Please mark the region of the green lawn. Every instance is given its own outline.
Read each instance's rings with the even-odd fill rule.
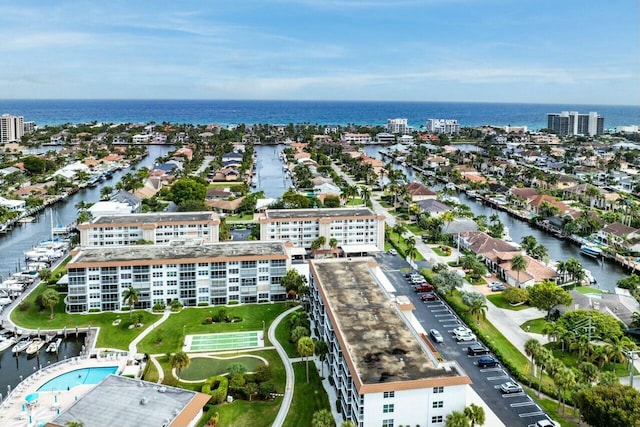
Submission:
[[[295,343],[291,343],[289,339],[291,331],[291,328],[289,327],[288,320],[291,315],[290,314],[282,320],[279,324],[276,329],[276,338],[282,346],[288,356],[294,358],[299,356],[297,351],[297,347]]]
[[[220,416],[220,426],[257,427],[266,427],[272,425],[278,412],[282,401],[282,397],[278,397],[273,401],[266,401],[255,400],[251,402],[240,400],[235,400],[232,404],[224,403],[217,405],[208,405],[207,413],[199,423],[198,425],[203,426],[210,417],[217,411]],[[264,350],[250,353],[257,355],[266,359],[271,367],[272,377],[270,381],[274,384],[276,393],[284,393],[286,379],[284,365],[275,350]],[[198,384],[194,389],[200,390],[202,384]],[[185,388],[189,388],[187,384],[181,383]]]
[[[406,251],[407,247],[405,238],[401,237],[396,233],[390,230],[386,233],[387,239],[392,241],[402,252]],[[420,261],[424,259],[420,252],[416,250],[416,256],[413,261]],[[416,244],[417,242],[419,238],[416,238]]]
[[[422,229],[418,225],[414,223],[409,223],[411,224],[407,224],[407,226],[408,230],[412,232],[414,234],[419,237],[420,236],[427,233],[427,231]]]
[[[535,398],[535,393],[529,393],[534,399],[547,414],[554,420],[560,423],[561,427],[574,427],[579,425],[575,423],[567,420],[558,415],[558,411],[562,412],[562,408],[558,408],[558,402],[547,398]],[[570,415],[572,411],[570,407],[566,407],[564,415],[566,417]]]
[[[602,294],[602,291],[599,289],[587,286],[578,286],[574,288],[574,290],[582,294]]]
[[[254,219],[254,215],[250,213],[249,214],[245,213],[244,214],[234,215],[229,215],[225,217],[227,222],[228,221],[251,221]]]
[[[589,357],[584,356],[582,360],[578,360],[577,354],[567,351],[562,352],[561,348],[555,348],[555,343],[549,343],[544,346],[552,349],[553,355],[556,358],[562,361],[568,367],[576,368],[583,361],[589,361]],[[614,372],[619,377],[624,377],[629,375],[629,363],[605,363],[600,371],[605,371]],[[634,368],[634,376],[638,372]]]
[[[348,206],[362,205],[364,204],[364,200],[361,198],[355,198],[353,199],[349,199],[349,201],[345,204]]]
[[[258,366],[264,365],[263,360],[250,356],[241,356],[243,357],[223,358],[199,357],[191,357],[189,366],[181,371],[181,378],[191,381],[205,380],[210,377],[224,374],[229,372],[228,368],[232,364],[241,364],[247,367],[247,372],[254,372]]]
[[[244,184],[244,181],[234,181],[230,182],[217,182],[209,183],[207,187],[208,188],[224,188],[229,187],[240,186]]]
[[[314,363],[310,360],[309,365],[309,383],[306,382],[306,366],[305,362],[294,363],[293,366],[295,374],[295,385],[293,399],[288,414],[282,426],[286,427],[310,426],[314,412],[324,409],[330,410],[330,403],[326,392],[323,387],[317,370]]]
[[[65,312],[64,295],[60,295],[60,300],[54,309],[55,318],[51,321],[49,309],[41,310],[35,303],[35,298],[47,288],[43,282],[30,295],[26,297],[24,302],[27,309],[16,308],[11,315],[11,319],[20,327],[32,329],[52,329],[61,330],[65,327],[70,331],[76,328],[93,327],[101,327],[96,346],[126,350],[130,342],[151,324],[158,320],[159,316],[142,310],[133,311],[133,316],[142,315],[143,327],[128,329],[132,323],[129,319],[129,313],[113,313],[69,314]],[[112,322],[118,318],[122,319],[119,325],[113,327]]]
[[[508,303],[504,298],[503,293],[497,293],[495,294],[487,295],[487,299],[493,303],[497,307],[503,309],[513,310],[517,311],[526,309],[531,307],[529,305],[525,304],[514,306]]]
[[[522,330],[538,334],[543,334],[543,328],[549,323],[543,318],[537,318],[539,319],[534,319],[527,321],[520,325]]]
[[[450,251],[448,254],[443,251],[439,246],[432,246],[431,248],[438,256],[442,256],[444,257],[452,255]]]
[[[241,318],[241,321],[233,323],[221,323],[205,324],[204,320],[222,307],[187,308],[178,313],[172,314],[164,323],[142,340],[138,346],[138,351],[153,354],[160,354],[182,350],[183,332],[188,335],[195,334],[227,332],[251,330],[261,330],[265,321],[266,331],[274,319],[281,313],[290,307],[285,303],[265,303],[261,304],[252,304],[224,307],[228,316]],[[265,345],[270,346],[268,339],[265,333]]]

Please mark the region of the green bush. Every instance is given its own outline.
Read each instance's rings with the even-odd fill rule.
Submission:
[[[91,308],[87,311],[90,313],[94,313],[102,311],[98,308]]]
[[[198,307],[209,306],[209,303],[207,302],[199,302],[197,305]]]
[[[517,304],[526,302],[529,298],[529,294],[527,290],[522,288],[516,287],[509,287],[503,291],[503,296],[506,302],[510,304]]]
[[[226,376],[213,376],[208,378],[202,388],[202,393],[211,395],[211,399],[212,403],[217,404],[224,402],[226,398],[228,391],[228,380]]]

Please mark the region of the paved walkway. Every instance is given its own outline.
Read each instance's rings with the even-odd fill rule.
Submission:
[[[143,339],[150,333],[159,325],[163,323],[171,315],[171,311],[168,307],[164,312],[162,317],[154,323],[149,327],[148,327],[141,333],[130,343],[128,348],[129,352],[129,357],[132,359],[137,352],[137,344]]]
[[[268,334],[269,340],[275,347],[285,367],[286,379],[285,390],[282,403],[278,413],[271,427],[281,427],[285,420],[289,410],[294,392],[295,378],[292,363],[283,347],[280,344],[276,338],[275,334],[276,328],[281,321],[289,314],[303,307],[299,306],[296,306],[280,314],[272,323],[269,329]]]

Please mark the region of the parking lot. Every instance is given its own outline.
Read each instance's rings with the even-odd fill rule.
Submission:
[[[414,291],[413,284],[408,281],[401,269],[408,269],[410,265],[399,257],[385,253],[378,256],[377,261],[385,272],[397,291],[397,295],[407,295],[416,307],[414,314],[427,333],[431,329],[437,329],[443,337],[443,343],[435,343],[438,350],[446,360],[456,360],[467,373],[473,382],[471,386],[507,427],[526,427],[545,417],[544,411],[524,392],[502,393],[500,388],[501,384],[511,381],[516,382],[501,365],[493,367],[479,367],[477,361],[484,355],[467,355],[467,348],[478,341],[474,340],[468,341],[457,341],[454,337],[453,330],[464,325],[450,308],[439,297],[434,301],[422,301],[420,294]]]

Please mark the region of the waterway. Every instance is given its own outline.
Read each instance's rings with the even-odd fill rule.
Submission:
[[[475,215],[485,215],[489,217],[494,214],[498,215],[502,223],[509,229],[509,233],[513,241],[519,243],[524,236],[531,235],[535,237],[538,242],[547,248],[550,259],[556,261],[565,261],[570,258],[575,258],[579,260],[585,269],[589,270],[597,282],[597,286],[604,291],[614,292],[616,283],[620,279],[628,275],[626,271],[617,263],[594,258],[581,254],[578,246],[565,240],[559,239],[552,235],[525,222],[511,216],[505,212],[479,202],[463,193],[456,195],[461,202],[469,206]],[[394,162],[392,167],[403,171],[407,178],[407,182],[420,181],[419,174],[409,167],[404,167],[398,163]],[[370,156],[378,159],[389,160],[382,157],[379,151],[384,150],[385,146],[371,145],[364,147],[363,151]],[[436,185],[436,189],[441,187]]]
[[[251,191],[263,191],[267,198],[279,198],[288,188],[292,186],[291,179],[286,177],[282,166],[284,164],[280,159],[280,154],[285,147],[284,145],[254,145],[256,156],[256,174],[254,178],[257,187]]]
[[[71,224],[76,218],[78,213],[75,206],[81,201],[89,203],[100,201],[100,189],[108,185],[113,187],[128,170],[115,171],[113,178],[99,183],[96,187],[83,189],[66,199],[55,204],[39,213],[34,222],[23,224],[16,224],[13,230],[4,235],[0,235],[0,274],[4,279],[25,266],[24,252],[29,250],[43,240],[51,238],[51,222],[54,226]],[[137,164],[137,168],[151,166],[157,157],[163,156],[173,149],[173,146],[152,145],[148,147],[149,154]]]

